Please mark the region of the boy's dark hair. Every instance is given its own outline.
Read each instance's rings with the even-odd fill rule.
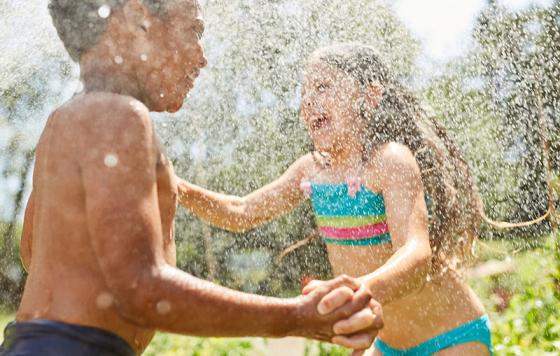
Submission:
[[[58,34],[70,56],[74,61],[79,62],[81,55],[87,50],[96,44],[105,31],[109,20],[113,12],[129,0],[50,0],[48,6],[53,22]],[[180,0],[142,0],[142,3],[152,12],[160,16],[164,16],[166,11],[172,3],[178,2]]]

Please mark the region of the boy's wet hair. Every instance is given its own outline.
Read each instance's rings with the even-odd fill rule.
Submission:
[[[129,0],[49,0],[48,8],[52,18],[53,23],[61,40],[70,56],[74,61],[79,62],[81,55],[90,48],[96,45],[106,29],[109,19],[116,9],[125,4]],[[168,10],[172,4],[180,2],[182,0],[142,0],[142,3],[153,13],[159,16],[165,16]],[[107,16],[102,16],[104,11]]]
[[[439,274],[458,262],[463,262],[473,255],[472,248],[476,238],[482,214],[482,202],[468,165],[444,128],[428,108],[422,106],[415,96],[401,84],[382,61],[374,48],[359,43],[346,43],[333,45],[319,49],[310,57],[310,62],[318,61],[331,65],[352,77],[357,83],[365,88],[376,82],[384,87],[383,97],[379,108],[368,108],[366,99],[360,102],[361,117],[367,122],[368,134],[365,144],[366,157],[381,144],[389,142],[396,142],[406,145],[414,154],[421,171],[424,188],[430,203],[430,241],[433,253],[433,274]]]

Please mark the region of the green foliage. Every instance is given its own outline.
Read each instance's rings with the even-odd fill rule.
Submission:
[[[3,331],[6,325],[13,320],[14,316],[12,314],[2,311],[2,309],[0,309],[0,343],[2,342],[3,338]]]
[[[560,318],[557,312],[560,307],[560,300],[555,296],[554,285],[550,278],[542,278],[533,285],[527,285],[525,291],[512,297],[510,305],[503,315],[496,315],[493,321],[493,336],[496,350],[505,355],[519,355],[521,351],[526,352],[532,352],[536,355],[545,352],[552,352],[560,349]]]
[[[306,345],[304,356],[348,356],[351,354],[351,350],[335,345],[324,343],[309,341]]]
[[[0,221],[0,316],[2,315],[1,311],[5,308],[12,311],[19,303],[20,297],[25,279],[24,271],[19,256],[19,243],[7,245],[6,240],[2,238],[5,234],[7,228],[6,224]],[[21,226],[18,225],[15,233],[16,237],[21,235]]]
[[[148,356],[246,356],[259,354],[257,348],[254,344],[257,344],[256,339],[229,339],[207,338],[198,338],[158,333],[143,355]]]
[[[541,247],[526,250],[511,256],[516,267],[513,273],[490,277],[472,282],[474,289],[484,302],[485,306],[491,317],[493,341],[495,349],[497,355],[544,355],[548,352],[553,352],[559,350],[560,330],[560,322],[557,311],[560,306],[560,302],[557,285],[554,281],[554,274],[560,264],[555,246],[558,237],[549,236],[542,240]],[[512,251],[519,251],[513,244],[504,242],[492,245],[498,249]],[[487,254],[487,258],[495,258],[497,254]]]
[[[510,199],[516,211],[508,217],[514,220],[525,220],[536,217],[546,210],[547,201],[543,152],[543,135],[549,136],[551,147],[550,158],[553,171],[559,169],[558,153],[560,133],[558,122],[560,102],[558,74],[560,73],[560,62],[557,57],[560,34],[560,25],[558,18],[560,10],[557,0],[552,6],[544,8],[533,7],[523,11],[511,11],[499,6],[491,5],[481,15],[474,34],[478,47],[472,54],[473,60],[478,64],[480,75],[487,80],[486,90],[491,97],[491,106],[499,120],[504,140],[500,141],[509,153],[505,158],[510,164],[518,182],[510,187],[515,189]]]
[[[473,33],[474,47],[465,57],[450,64],[444,75],[433,79],[426,92],[426,97],[444,121],[454,139],[460,146],[473,170],[484,201],[487,215],[494,220],[524,221],[536,218],[546,211],[547,200],[546,177],[543,154],[543,133],[549,138],[552,170],[560,170],[560,110],[560,75],[560,62],[558,58],[560,38],[560,2],[556,1],[550,7],[533,7],[520,11],[513,11],[492,1],[480,15]],[[516,230],[511,233],[537,235],[549,231],[547,223]],[[485,230],[487,236],[495,233],[490,230]]]

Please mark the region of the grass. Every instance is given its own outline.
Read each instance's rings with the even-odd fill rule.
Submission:
[[[14,317],[13,314],[5,312],[0,311],[0,344],[3,340],[4,336],[3,331],[5,327],[9,322],[13,320]]]
[[[245,338],[241,339],[237,338],[201,338],[191,337],[162,333],[158,333],[144,354],[146,356],[246,356],[265,356],[264,345],[264,340],[255,338]]]
[[[493,313],[497,315],[500,310],[500,304],[514,295],[522,293],[526,290],[527,286],[533,286],[542,282],[544,276],[551,273],[553,266],[553,256],[545,245],[547,241],[541,241],[537,247],[525,250],[520,250],[519,246],[511,242],[500,241],[487,243],[487,247],[481,247],[479,254],[480,261],[487,261],[493,259],[501,260],[512,259],[514,263],[514,271],[511,273],[498,275],[469,281],[469,285],[474,289],[477,294],[482,300],[491,317]]]

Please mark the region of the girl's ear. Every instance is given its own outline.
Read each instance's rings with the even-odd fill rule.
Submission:
[[[379,105],[382,99],[385,90],[383,86],[379,83],[377,82],[372,82],[366,89],[366,99],[368,104],[375,108],[377,108]]]

